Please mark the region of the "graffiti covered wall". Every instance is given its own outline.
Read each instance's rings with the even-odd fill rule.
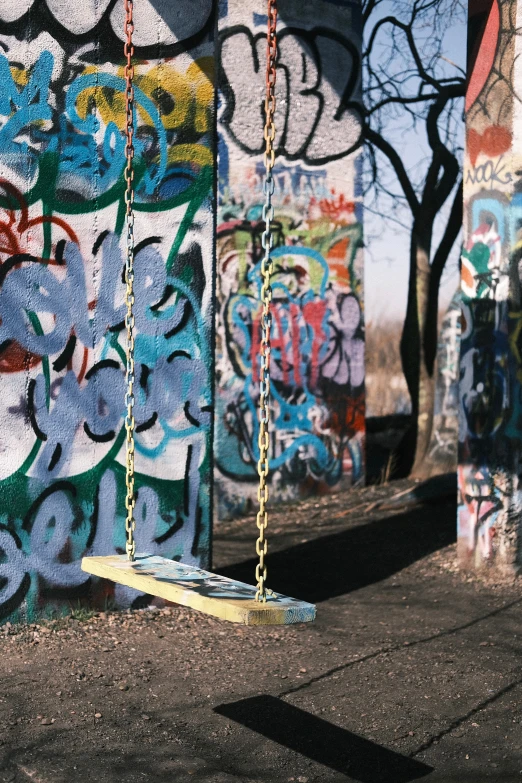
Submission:
[[[522,27],[522,4],[508,0],[471,0],[470,5],[470,76],[466,104],[465,215],[465,237],[462,261],[462,300],[459,423],[459,553],[462,564],[475,567],[492,565],[499,571],[512,573],[521,567],[522,435],[522,138],[522,107],[520,101],[522,82],[521,38],[517,31]]]
[[[462,308],[460,289],[453,297],[443,318],[440,329],[437,349],[436,380],[433,427],[428,456],[431,474],[436,475],[442,473],[456,472],[458,460],[458,433],[460,321]]]
[[[283,501],[360,481],[364,474],[364,345],[362,303],[362,209],[360,183],[360,3],[323,0],[308,4],[293,0],[279,5],[278,35],[275,194],[272,360],[272,497]],[[256,498],[257,430],[260,316],[259,303],[263,189],[263,148],[266,18],[251,0],[221,0],[219,26],[219,105],[218,109],[219,161],[217,247],[216,411],[215,466],[217,513],[220,519],[249,510]]]
[[[111,599],[124,606],[133,603],[137,594],[125,588],[92,583],[78,566],[82,554],[108,554],[124,549],[124,467],[122,402],[124,391],[123,273],[124,253],[124,143],[123,2],[0,0],[0,618],[34,617],[88,596],[99,604]],[[136,302],[137,422],[137,549],[202,564],[208,562],[210,516],[209,475],[212,398],[213,202],[214,45],[212,0],[184,1],[144,0],[135,7],[136,74],[135,79]]]

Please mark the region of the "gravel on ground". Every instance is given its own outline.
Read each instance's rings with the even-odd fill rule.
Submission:
[[[489,574],[469,575],[458,570],[455,547],[455,492],[452,484],[434,481],[421,486],[406,481],[331,495],[275,509],[270,525],[269,585],[279,591],[318,603],[314,625],[256,628],[231,625],[175,606],[120,613],[77,611],[69,618],[34,625],[0,626],[0,782],[95,783],[239,783],[323,782],[404,783],[424,778],[434,783],[522,783],[522,598],[519,579],[498,581]],[[252,582],[255,521],[251,518],[217,525],[214,541],[214,569]]]

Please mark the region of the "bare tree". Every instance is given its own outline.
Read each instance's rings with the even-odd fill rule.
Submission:
[[[421,473],[431,434],[434,407],[439,287],[444,268],[460,232],[462,221],[462,168],[463,100],[465,92],[465,73],[445,56],[445,35],[452,24],[465,25],[466,9],[464,0],[363,0],[364,47],[363,58],[364,80],[366,167],[366,203],[371,210],[405,226],[410,233],[409,280],[407,307],[401,343],[401,358],[412,406],[412,424],[400,447],[397,469],[400,474]],[[408,165],[411,155],[405,154],[405,144],[423,136],[428,154]]]

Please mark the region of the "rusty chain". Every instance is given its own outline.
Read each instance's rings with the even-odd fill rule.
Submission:
[[[135,431],[134,406],[135,399],[134,390],[134,335],[135,321],[133,309],[134,305],[134,171],[133,167],[134,151],[133,139],[134,133],[134,93],[133,82],[134,74],[133,55],[134,51],[132,36],[134,30],[133,13],[133,0],[125,0],[125,35],[124,54],[126,59],[125,68],[125,106],[126,114],[125,179],[126,183],[125,196],[127,240],[125,272],[126,294],[126,312],[125,321],[127,342],[126,347],[126,393],[125,398],[126,414],[125,418],[126,438],[126,496],[125,505],[127,513],[125,526],[126,530],[126,550],[129,561],[134,561],[136,547],[134,537],[135,524],[134,511],[135,503],[134,480]]]
[[[259,509],[257,515],[257,524],[259,535],[256,544],[256,552],[259,558],[256,568],[257,591],[255,597],[257,601],[266,602],[267,596],[272,592],[266,589],[267,569],[265,558],[269,547],[265,535],[268,523],[267,505],[269,497],[268,481],[269,465],[270,378],[271,332],[272,317],[271,312],[271,302],[272,298],[271,279],[273,268],[271,254],[273,239],[271,223],[274,217],[272,198],[274,191],[274,181],[272,172],[275,160],[274,144],[276,131],[274,121],[276,102],[275,96],[277,43],[276,35],[277,15],[276,0],[268,0],[268,16],[266,62],[265,125],[264,130],[265,147],[264,158],[265,169],[263,218],[265,222],[265,228],[262,234],[262,244],[264,255],[261,264],[261,273],[263,280],[261,290],[262,314],[261,319],[259,425],[258,444],[259,448],[258,473],[259,478],[258,495]]]
[[[276,137],[274,119],[276,104],[275,94],[277,43],[276,37],[277,9],[276,0],[268,0],[268,14],[266,74],[265,121],[264,135],[265,145],[264,159],[265,170],[263,218],[265,222],[265,229],[262,235],[264,254],[261,265],[262,278],[261,297],[263,308],[261,323],[262,333],[260,348],[259,452],[258,469],[259,480],[257,526],[260,533],[255,547],[260,560],[256,568],[257,591],[256,600],[264,602],[269,592],[266,587],[267,570],[265,559],[267,552],[267,540],[265,534],[268,523],[267,504],[269,495],[267,481],[269,469],[269,425],[270,367],[271,301],[272,297],[271,278],[273,265],[271,255],[273,241],[271,225],[274,215],[272,196],[274,192],[274,182],[272,172],[275,160],[274,142]],[[134,531],[135,527],[134,510],[135,504],[134,481],[135,428],[134,411],[134,287],[134,171],[133,167],[134,149],[134,97],[133,80],[134,76],[132,35],[134,30],[133,13],[133,0],[125,0],[125,66],[126,140],[125,153],[126,161],[125,174],[126,188],[125,193],[127,244],[125,273],[126,291],[126,313],[125,322],[127,337],[126,394],[125,400],[126,410],[125,426],[126,430],[126,549],[128,558],[132,561],[135,555]]]

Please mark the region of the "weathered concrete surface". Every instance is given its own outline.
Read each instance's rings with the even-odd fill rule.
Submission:
[[[285,502],[342,489],[364,480],[364,346],[362,217],[361,7],[359,1],[336,3],[314,0],[313,7],[299,0],[287,0],[279,5],[274,190],[273,312],[271,375],[272,383],[271,496]],[[216,369],[215,468],[216,514],[221,520],[249,512],[257,502],[259,349],[261,310],[259,303],[261,248],[264,167],[263,160],[266,18],[254,0],[221,0],[218,45],[218,206],[216,246]]]
[[[522,256],[522,107],[520,87],[522,83],[521,37],[517,33],[522,21],[522,3],[511,0],[473,1],[469,2],[470,75],[466,100],[466,152],[464,164],[464,245],[461,270],[462,296],[459,426],[459,500],[458,523],[459,557],[463,568],[491,568],[500,573],[515,573],[522,568],[522,486],[519,479],[522,474],[522,267],[520,263]]]

